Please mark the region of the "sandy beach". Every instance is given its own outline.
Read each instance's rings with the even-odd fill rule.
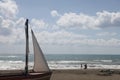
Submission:
[[[107,70],[93,69],[89,69],[85,70],[53,70],[53,73],[50,80],[120,80],[120,70],[109,70],[105,69]]]
[[[120,70],[118,69],[89,69],[83,70],[85,69],[72,69],[74,70],[68,69],[60,69],[62,70],[58,69],[60,70],[52,70],[52,74],[50,80],[120,80]],[[18,74],[24,72],[21,70],[17,70],[19,71],[14,70],[13,69],[11,73],[11,70],[6,70],[8,71],[2,70],[0,70],[0,76],[5,75],[13,75]]]

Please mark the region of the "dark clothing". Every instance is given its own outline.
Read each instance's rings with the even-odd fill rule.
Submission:
[[[84,67],[84,69],[87,69],[87,64],[85,64]]]

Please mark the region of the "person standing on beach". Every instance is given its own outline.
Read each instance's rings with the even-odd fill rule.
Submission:
[[[83,66],[81,63],[81,70]]]
[[[87,69],[87,64],[85,64],[84,67],[84,69]]]

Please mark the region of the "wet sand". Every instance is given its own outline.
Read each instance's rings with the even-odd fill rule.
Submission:
[[[53,73],[50,80],[120,80],[120,70],[107,70],[93,69],[89,69],[85,70],[53,70]]]

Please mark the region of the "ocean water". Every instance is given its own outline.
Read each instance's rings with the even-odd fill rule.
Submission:
[[[81,63],[82,65],[87,64],[89,70],[90,69],[120,69],[120,55],[90,55],[74,54],[49,54],[45,55],[45,56],[47,60],[48,66],[49,64],[50,69],[82,69],[84,66],[81,67]],[[3,70],[24,69],[25,63],[25,55],[23,54],[0,54],[0,70]],[[32,69],[33,67],[33,63],[34,65],[33,60],[34,62],[33,54],[30,54],[29,57],[29,69]]]

